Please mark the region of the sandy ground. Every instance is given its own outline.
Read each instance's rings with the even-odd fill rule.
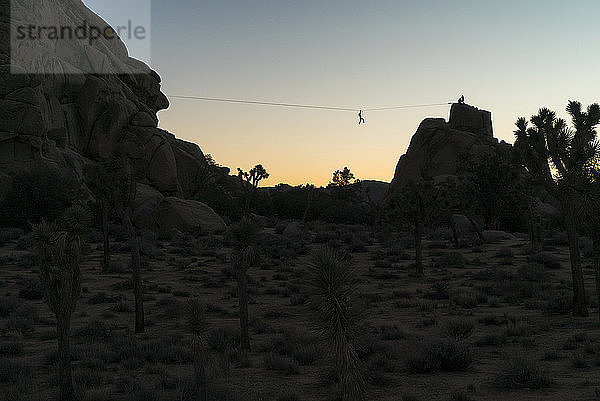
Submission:
[[[250,270],[250,310],[252,353],[241,357],[234,344],[238,329],[236,283],[229,262],[230,250],[220,237],[189,237],[160,241],[157,256],[144,258],[146,334],[133,335],[133,300],[126,247],[116,243],[114,258],[118,272],[100,275],[101,246],[96,242],[82,267],[83,293],[72,320],[74,380],[83,400],[192,400],[192,365],[189,336],[183,314],[184,302],[196,296],[209,305],[209,362],[212,400],[334,400],[336,391],[331,378],[330,355],[310,330],[312,313],[304,301],[303,268],[324,234],[344,248],[353,242],[345,238],[363,237],[363,246],[354,247],[353,262],[360,280],[358,301],[365,313],[364,325],[358,340],[366,372],[367,400],[597,400],[596,389],[600,387],[600,330],[597,323],[597,305],[589,259],[583,259],[590,302],[590,318],[572,318],[560,300],[570,298],[570,272],[566,245],[550,242],[545,251],[555,261],[546,265],[528,262],[528,242],[518,239],[454,250],[448,240],[425,240],[425,278],[411,276],[413,252],[406,239],[369,232],[367,227],[315,226],[298,241],[289,241],[267,228],[270,238],[277,243],[259,266]],[[0,360],[0,399],[50,400],[56,395],[54,318],[41,298],[20,292],[37,273],[31,254],[14,240],[0,248]],[[473,332],[460,342],[473,359],[464,370],[415,373],[408,363],[425,343],[457,335],[447,325],[470,324]],[[510,359],[527,355],[535,366],[535,373],[552,382],[538,389],[504,385]],[[283,248],[285,256],[272,255]]]

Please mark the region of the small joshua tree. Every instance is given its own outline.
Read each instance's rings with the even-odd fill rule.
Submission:
[[[356,307],[357,282],[349,256],[341,251],[325,247],[317,251],[308,266],[306,282],[310,292],[310,305],[314,313],[315,328],[333,354],[338,375],[342,401],[349,401],[364,400],[364,382],[361,371],[360,362],[355,345],[355,341],[361,319],[361,315]]]
[[[197,299],[192,299],[187,302],[185,312],[188,328],[191,332],[193,337],[192,342],[193,358],[196,393],[197,400],[202,401],[207,401],[207,386],[205,366],[206,336],[209,326],[206,319],[206,306]]]
[[[241,348],[244,351],[251,351],[250,342],[248,320],[248,304],[247,273],[249,268],[254,266],[258,263],[259,257],[258,244],[258,228],[253,222],[246,218],[244,218],[232,226],[231,233],[233,241],[232,264],[237,276],[238,288],[240,328]]]
[[[250,210],[250,203],[251,197],[256,191],[260,183],[263,179],[268,179],[270,175],[267,171],[261,164],[258,164],[248,172],[245,171],[238,167],[238,176],[241,185],[244,192],[245,197],[244,216],[247,216]]]
[[[38,258],[40,282],[42,286],[44,297],[49,307],[56,317],[57,323],[58,355],[59,397],[60,401],[70,401],[75,399],[72,380],[72,370],[70,354],[70,321],[81,292],[81,280],[80,265],[85,247],[84,234],[90,223],[89,215],[86,210],[78,206],[74,206],[66,211],[63,216],[53,223],[41,222],[33,226],[32,237],[33,245]]]

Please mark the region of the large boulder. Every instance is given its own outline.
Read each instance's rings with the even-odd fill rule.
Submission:
[[[504,142],[500,142],[492,136],[492,126],[491,113],[465,104],[454,104],[451,109],[450,118],[448,122],[441,118],[428,118],[423,121],[412,138],[406,153],[399,159],[391,186],[391,190],[404,186],[410,181],[426,177],[434,178],[438,181],[457,174],[459,167],[459,159],[462,154],[483,155],[498,152],[509,152],[511,146]]]
[[[123,151],[137,170],[143,173],[142,182],[152,186],[167,196],[193,196],[208,174],[205,157],[197,145],[176,139],[174,135],[158,128],[157,112],[168,107],[169,103],[161,88],[159,75],[143,63],[130,57],[126,47],[120,39],[107,39],[103,37],[90,41],[61,39],[55,42],[43,37],[38,40],[16,41],[11,48],[4,46],[0,48],[0,170],[10,173],[28,168],[34,162],[64,169],[73,169],[69,159],[84,160],[84,164],[92,161],[111,157],[115,151]],[[8,2],[2,2],[0,32],[3,38],[8,38],[10,29],[22,24],[44,26],[64,26],[79,27],[84,20],[90,26],[105,27],[106,23],[80,0],[57,0],[42,2],[35,0],[19,0],[8,7]],[[77,162],[78,176],[81,168]]]
[[[169,230],[176,229],[182,232],[187,232],[194,233],[199,231],[203,233],[216,233],[225,231],[226,226],[222,218],[218,215],[208,206],[200,202],[191,200],[186,200],[174,197],[167,197],[163,199],[154,212],[154,218],[159,228],[163,230]]]

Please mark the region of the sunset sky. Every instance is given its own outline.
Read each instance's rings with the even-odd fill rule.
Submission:
[[[454,101],[464,93],[467,103],[492,111],[496,137],[512,142],[513,124],[519,116],[531,116],[542,105],[563,112],[569,98],[587,103],[600,101],[600,24],[600,3],[596,0],[557,1],[474,0],[364,1],[267,0],[241,1],[157,0],[152,2],[152,67],[163,77],[163,93],[357,108],[367,108]],[[193,141],[223,165],[247,169],[260,162],[272,173],[267,186],[281,182],[327,184],[333,171],[347,165],[361,179],[391,180],[398,157],[403,154],[421,119],[432,116],[447,118],[450,106],[365,113],[366,125],[358,126],[355,112],[309,110],[213,103],[172,99],[170,108],[159,113],[161,127],[186,140]],[[115,15],[130,15],[135,19],[135,9],[111,0]]]

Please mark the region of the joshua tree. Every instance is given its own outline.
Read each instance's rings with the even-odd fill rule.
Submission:
[[[581,103],[570,101],[566,110],[571,116],[574,128],[570,128],[565,120],[557,118],[554,112],[544,108],[531,118],[531,128],[523,117],[517,123],[515,147],[519,150],[522,162],[530,174],[561,202],[564,222],[568,235],[574,296],[573,298],[574,316],[588,316],[586,301],[584,281],[579,250],[579,243],[576,220],[576,208],[575,201],[577,194],[589,184],[590,170],[599,153],[598,143],[596,139],[596,127],[600,122],[600,106],[596,104],[591,105],[583,112]]]
[[[134,289],[135,311],[135,333],[141,333],[145,331],[143,297],[143,289],[141,275],[141,246],[139,232],[134,226],[132,220],[133,211],[132,206],[137,190],[135,174],[128,161],[124,158],[121,158],[116,161],[117,168],[122,171],[124,186],[128,189],[120,200],[119,211],[122,217],[122,220],[128,232],[130,245],[131,259],[132,278]]]
[[[232,266],[236,272],[238,284],[239,312],[241,335],[241,350],[246,351],[251,351],[250,342],[248,320],[248,302],[247,279],[247,272],[249,268],[255,266],[259,259],[259,255],[257,242],[258,238],[258,229],[256,225],[247,218],[244,218],[230,228],[233,241],[232,262]]]
[[[192,342],[194,370],[197,400],[202,401],[207,401],[207,386],[205,366],[205,360],[206,340],[205,335],[208,330],[208,324],[206,320],[206,306],[197,299],[187,301],[185,312],[188,327],[192,334]]]
[[[108,210],[112,209],[120,218],[128,232],[131,256],[132,279],[134,288],[135,310],[135,333],[144,332],[143,291],[141,277],[140,237],[132,222],[132,205],[136,192],[136,180],[135,173],[126,157],[117,155],[111,159],[97,165],[87,167],[85,171],[86,183],[102,209],[102,221],[104,240],[104,258],[103,269],[107,269],[110,261],[108,238]]]
[[[434,225],[443,217],[446,210],[448,210],[447,201],[448,198],[443,190],[439,187],[431,180],[421,180],[416,182],[412,181],[395,191],[392,195],[389,202],[389,211],[392,218],[397,221],[410,226],[413,233],[415,244],[415,274],[421,277],[424,273],[422,251],[422,237],[425,227],[430,227]]]
[[[315,328],[333,355],[338,376],[342,399],[344,401],[364,400],[364,384],[355,342],[359,324],[361,320],[361,314],[356,307],[357,280],[348,255],[335,249],[323,248],[314,253],[311,263],[308,265],[306,282],[310,292],[310,305],[314,313]]]
[[[590,236],[593,241],[593,262],[595,274],[595,278],[596,294],[599,301],[600,299],[600,170],[596,167],[591,171],[590,180],[590,185],[586,186],[582,191],[579,191],[576,201],[577,215],[585,232]],[[600,306],[599,304],[598,312],[599,322],[600,320]]]
[[[238,168],[238,177],[243,190],[245,195],[244,215],[247,216],[249,212],[250,206],[250,198],[256,191],[260,183],[263,179],[268,179],[270,175],[266,170],[260,163],[255,166],[248,172],[246,172],[240,168]]]
[[[123,171],[118,168],[115,168],[114,163],[108,162],[103,163],[86,165],[84,169],[84,179],[85,183],[95,199],[101,214],[101,222],[103,238],[103,254],[102,271],[107,272],[110,266],[109,220],[110,212],[119,204],[120,200],[128,196],[129,188],[126,180],[122,179]]]
[[[41,222],[33,226],[32,239],[39,263],[39,275],[45,300],[56,317],[57,324],[59,383],[60,401],[70,401],[75,399],[72,380],[72,371],[70,353],[70,319],[76,307],[81,291],[81,280],[80,265],[85,247],[84,235],[90,221],[87,211],[81,207],[75,206],[66,211],[63,216],[53,223]]]

